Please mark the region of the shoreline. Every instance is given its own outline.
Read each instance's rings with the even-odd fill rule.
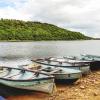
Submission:
[[[57,88],[57,92],[54,93],[50,95],[44,93],[34,92],[26,95],[12,96],[7,97],[7,100],[99,100],[100,98],[100,70],[98,71],[94,71],[92,72],[88,75],[83,77],[75,83],[71,85],[63,84],[56,84]]]
[[[47,42],[50,41],[48,42],[53,41],[91,41],[96,39],[84,40],[80,39],[82,40],[0,40],[0,42],[41,42],[42,41]],[[97,39],[97,41],[98,41],[98,40]]]

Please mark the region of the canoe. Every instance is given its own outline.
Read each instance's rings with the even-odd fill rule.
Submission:
[[[81,55],[80,58],[80,59],[90,61],[90,69],[93,70],[99,70],[100,68],[100,56],[96,55],[84,54],[85,55]]]
[[[77,81],[77,80],[81,78],[82,74],[80,70],[77,70],[69,68],[57,67],[45,65],[41,65],[41,68],[39,69],[38,70],[49,75],[53,75],[55,77],[55,81],[57,82],[64,83],[73,83]],[[26,66],[20,66],[21,68],[28,69],[28,67]]]
[[[29,71],[25,69],[16,68],[6,67],[0,67],[0,84],[4,84],[3,85],[13,88],[12,87],[16,89],[30,90],[34,91],[38,91],[48,93],[52,93],[54,88],[54,77],[52,76],[47,75],[39,72],[40,71]]]
[[[86,74],[90,72],[90,63],[91,62],[87,61],[83,60],[85,61],[81,60],[69,59],[65,57],[52,57],[48,58],[36,59],[32,60],[33,62],[38,63],[44,65],[48,65],[58,67],[70,68],[74,69],[81,70],[82,74]]]

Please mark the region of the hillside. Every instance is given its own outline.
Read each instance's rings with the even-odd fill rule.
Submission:
[[[0,40],[78,40],[82,39],[82,40],[86,39],[90,39],[90,38],[84,35],[79,32],[75,32],[71,31],[61,28],[58,27],[54,25],[46,23],[35,22],[27,21],[28,22],[17,20],[1,19],[0,22]]]

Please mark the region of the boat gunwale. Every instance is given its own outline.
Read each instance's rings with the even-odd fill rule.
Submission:
[[[51,61],[64,63],[74,64],[83,63],[81,64],[87,63],[88,64],[92,61],[87,60],[77,59],[71,59],[66,57],[60,58],[55,58],[58,59],[62,59],[67,58],[67,60],[73,60],[77,61],[78,60],[80,62],[72,62],[72,63],[68,61],[62,61],[64,62],[55,60],[49,60],[52,58],[56,59],[54,58],[56,57],[48,57],[50,58],[45,58],[35,59],[35,61]],[[32,61],[33,60],[34,62],[34,59],[30,60]]]
[[[50,75],[57,74],[66,75],[77,74],[81,74],[83,72],[79,71],[74,73],[66,73],[68,72],[64,73],[58,73],[60,72],[55,73],[57,72],[51,73],[53,71],[49,72],[46,72],[45,69],[47,68],[40,69],[42,68],[38,69],[39,71],[44,72]],[[26,68],[24,68],[21,66],[24,70]],[[49,65],[49,66],[53,67],[50,65]],[[60,70],[62,70],[61,68]],[[58,68],[59,68],[59,67],[58,66]]]
[[[75,65],[69,66],[65,66],[53,64],[48,64],[38,61],[34,60],[30,60],[36,63],[37,63],[45,65],[53,66],[58,67],[86,67],[90,65],[83,65],[85,64],[81,65],[73,66]],[[91,62],[90,61],[90,63],[91,63]]]
[[[22,80],[18,80],[20,79],[15,80],[6,78],[0,78],[1,80],[12,81],[17,82],[15,81],[22,82],[27,82],[34,81],[38,81],[45,80],[54,79],[54,77],[46,77],[48,78],[44,78],[34,79],[30,79],[24,80],[26,79]]]
[[[83,72],[79,72],[75,73],[54,73],[50,75],[56,75],[54,74],[61,75],[59,74],[64,75],[68,75],[77,74],[81,74]]]
[[[54,77],[52,76],[51,76],[45,73],[40,72],[42,71],[34,70],[30,70],[22,68],[16,68],[3,66],[0,66],[0,68],[4,68],[13,69],[26,71],[31,72],[38,73],[46,75],[50,77]]]
[[[33,74],[33,72],[46,75],[49,77],[41,78],[33,79],[35,78],[31,79],[26,79],[20,80],[22,79],[17,79],[15,80],[10,78],[6,78],[0,77],[0,79],[4,80],[13,81],[17,81],[21,82],[22,80],[22,82],[29,81],[37,81],[50,79],[54,79],[54,76],[52,76],[48,74],[35,70],[30,71],[32,70],[30,70],[17,68],[14,68],[2,66],[2,68],[9,68],[7,69],[11,68],[10,69],[23,70],[28,72],[32,72]]]
[[[50,75],[57,74],[68,75],[73,74],[77,74],[82,72],[78,70],[78,72],[72,73],[66,73],[68,72],[64,73],[66,72],[59,73],[61,72],[56,72],[52,73],[52,71],[50,72],[46,72],[48,73],[52,74]],[[43,70],[39,69],[42,71],[46,71],[44,70],[48,68],[49,67],[45,68]],[[61,70],[63,69],[60,69],[58,66],[59,70]],[[72,70],[77,70],[75,69],[74,69]],[[69,69],[69,68],[68,67],[68,69]],[[71,69],[71,68],[70,67],[70,69]],[[54,70],[55,70],[55,69],[54,68]]]
[[[85,54],[82,55],[81,53],[81,56],[88,57],[96,58],[100,58],[100,56],[96,55],[88,54],[83,55]]]

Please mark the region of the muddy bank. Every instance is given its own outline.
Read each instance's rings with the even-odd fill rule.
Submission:
[[[87,76],[83,77],[74,84],[72,85],[61,84],[57,84],[56,92],[51,95],[43,94],[45,93],[40,93],[36,92],[30,93],[26,95],[11,96],[7,97],[7,100],[100,100],[100,71],[94,71],[96,72],[92,72]]]

